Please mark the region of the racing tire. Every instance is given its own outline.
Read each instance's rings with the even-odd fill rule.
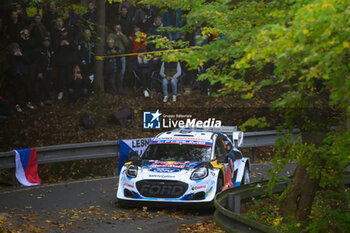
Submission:
[[[216,193],[218,193],[222,191],[223,183],[222,178],[218,178],[217,183]]]
[[[242,181],[243,186],[245,184],[249,184],[250,182],[250,172],[248,168],[247,169],[247,165],[244,170]]]

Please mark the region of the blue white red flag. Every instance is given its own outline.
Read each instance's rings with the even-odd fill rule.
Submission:
[[[37,157],[36,148],[29,148],[27,149],[15,150],[16,173],[16,177],[19,182],[23,185],[25,186],[29,186],[41,184],[41,181],[38,175],[37,170],[38,165],[37,161]]]

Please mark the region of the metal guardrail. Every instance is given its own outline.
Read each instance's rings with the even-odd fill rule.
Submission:
[[[240,215],[240,210],[241,202],[245,202],[250,200],[253,198],[258,198],[263,195],[267,194],[266,188],[268,181],[259,182],[241,186],[223,191],[217,194],[214,200],[214,204],[216,209],[214,215],[214,219],[217,224],[222,228],[228,232],[233,233],[242,232],[277,233],[281,233],[281,232],[271,227],[256,221],[245,216]],[[273,189],[273,193],[280,193],[284,191],[288,186],[290,180],[278,181]],[[346,171],[344,177],[344,184],[349,185],[350,183],[350,172]]]
[[[119,156],[119,141],[103,141],[101,142],[91,142],[75,144],[69,144],[39,147],[37,149],[38,164],[43,164],[90,159],[99,159],[115,157]],[[279,136],[277,130],[270,130],[272,131],[250,132],[244,133],[244,142],[241,148],[252,148],[264,146],[273,146],[276,140]],[[0,153],[0,169],[11,168],[15,168],[14,151]],[[294,130],[293,136],[294,140],[299,134],[299,130]],[[223,132],[230,136],[233,132]],[[255,158],[254,151],[253,149],[253,158]]]
[[[68,144],[39,147],[37,148],[37,152],[38,164],[44,164],[62,162],[81,160],[90,159],[98,159],[109,158],[118,156],[119,152],[119,141],[103,141],[101,142],[92,142],[73,144]],[[13,151],[6,152],[0,153],[0,169],[9,168],[15,168],[15,162],[14,158],[15,154]]]

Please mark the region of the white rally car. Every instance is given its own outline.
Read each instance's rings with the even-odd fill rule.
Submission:
[[[141,156],[131,155],[130,158],[131,162],[126,163],[123,167],[120,174],[117,194],[117,198],[120,204],[128,204],[132,201],[175,202],[187,203],[208,202],[212,202],[217,192],[230,188],[245,184],[250,182],[250,162],[248,158],[244,157],[227,135],[220,133],[220,129],[174,129],[176,130],[161,133],[154,138]],[[239,146],[243,140],[243,132],[234,131],[232,134],[233,141]]]

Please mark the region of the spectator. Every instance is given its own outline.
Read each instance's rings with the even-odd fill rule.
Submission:
[[[127,35],[125,36],[130,37],[132,33],[131,34],[132,28],[132,21],[127,14],[128,12],[126,5],[121,8],[120,16],[119,14],[116,21],[116,24],[121,26],[121,29],[124,35]]]
[[[177,87],[177,81],[181,74],[181,66],[179,62],[162,62],[161,68],[160,70],[160,74],[163,79],[162,82],[164,98],[163,101],[165,104],[168,100],[168,84],[171,83],[172,91],[172,101],[176,103]]]
[[[182,17],[183,13],[181,9],[176,10],[170,9],[168,11],[163,14],[162,19],[163,25],[164,27],[168,27],[170,26],[175,28],[180,28],[184,26],[184,21]],[[171,31],[173,32],[169,32],[169,40],[172,41],[179,39],[180,33],[179,31]]]
[[[56,61],[58,73],[58,88],[57,86],[58,94],[58,100],[61,100],[63,97],[63,91],[64,89],[67,85],[68,80],[67,80],[70,75],[73,64],[76,61],[75,56],[75,47],[70,36],[69,35],[67,28],[62,28],[61,31],[61,35],[57,45],[56,46]]]
[[[80,35],[80,18],[79,14],[72,9],[70,10],[65,10],[63,15],[64,25],[67,28],[70,35],[71,40],[77,42],[78,39]]]
[[[80,69],[79,65],[75,65],[73,69],[69,83],[69,90],[68,88],[69,96],[69,100],[71,107],[75,103],[81,98],[82,98],[86,97],[88,92],[86,82],[86,77],[83,76]]]
[[[134,19],[136,11],[136,7],[131,2],[127,0],[122,0],[124,1],[119,4],[118,12],[121,14],[123,6],[124,8],[125,6],[127,10],[127,14],[128,18],[130,18],[133,22],[134,20]]]
[[[161,32],[157,30],[161,27],[163,27],[162,20],[162,18],[160,17],[155,17],[154,20],[153,24],[150,27],[148,31],[148,35],[163,35],[162,32]]]
[[[31,84],[27,78],[27,68],[26,64],[25,59],[18,43],[12,43],[10,46],[10,52],[8,60],[9,62],[9,71],[13,88],[13,92],[16,110],[19,112],[23,111],[20,105],[19,97],[23,92],[26,105],[29,109],[35,109],[31,102]]]
[[[145,54],[139,54],[133,66],[133,70],[136,74],[141,80],[141,82],[144,92],[144,97],[149,97],[149,84],[151,80],[152,72],[153,67],[151,62],[146,58]],[[142,49],[140,49],[136,52],[140,53],[144,53],[146,51]]]
[[[54,1],[50,1],[49,4],[47,11],[44,13],[42,21],[44,25],[48,32],[50,32],[54,29],[55,25],[55,20],[56,20],[58,16],[56,8],[56,3]]]
[[[47,30],[46,29],[44,25],[41,21],[41,16],[39,15],[35,15],[34,20],[34,22],[30,25],[29,29],[32,37],[35,43],[36,47],[40,47],[44,38],[48,36]]]
[[[112,94],[115,95],[122,96],[123,92],[122,84],[123,80],[121,77],[121,72],[119,71],[121,66],[121,62],[119,57],[106,57],[104,63],[104,73],[110,85]],[[108,56],[112,56],[120,54],[121,52],[120,48],[116,46],[114,40],[110,38],[110,39],[107,40],[107,45],[105,55]]]
[[[15,10],[17,11],[19,20],[25,23],[26,25],[28,22],[28,17],[26,11],[24,10],[22,5],[21,2],[16,2],[15,5]]]
[[[43,46],[41,49],[39,58],[37,64],[37,76],[39,79],[39,86],[40,106],[44,106],[44,104],[50,105],[53,103],[50,99],[50,93],[52,77],[52,73],[54,64],[54,53],[51,47],[50,46],[50,41],[48,37],[44,37],[42,44]]]
[[[147,35],[144,33],[140,32],[140,28],[135,26],[133,34],[131,38],[132,44],[132,53],[136,53],[139,49],[144,49],[142,50],[147,51],[146,43],[147,41]]]
[[[84,25],[90,29],[90,30],[95,31],[96,15],[95,5],[93,1],[89,1],[88,4],[88,12],[83,15],[84,23]]]
[[[5,34],[10,42],[18,42],[19,40],[19,34],[21,30],[25,27],[25,23],[19,19],[18,12],[17,10],[12,10],[10,14],[10,18],[5,27]]]
[[[128,45],[129,45],[129,41],[126,35],[122,32],[121,27],[120,25],[115,25],[114,29],[114,33],[110,33],[107,39],[113,39],[114,41],[115,46],[119,48],[122,54],[125,53],[126,50]],[[126,60],[125,56],[121,56],[123,57],[120,57],[121,65],[121,71],[120,69],[121,78],[124,79],[125,70],[126,68]]]
[[[78,51],[80,60],[82,76],[87,77],[91,75],[93,71],[94,59],[94,54],[95,44],[90,29],[86,28],[83,32],[82,38],[79,42],[78,47]]]
[[[52,45],[54,45],[54,48],[55,46],[58,42],[61,36],[61,30],[65,27],[64,24],[63,18],[59,17],[57,17],[55,21],[55,25],[52,29],[51,31],[51,35]]]
[[[147,33],[151,24],[152,24],[153,18],[153,13],[150,7],[145,6],[147,5],[142,4],[140,9],[137,10],[135,16],[135,24],[140,28],[142,32]]]
[[[156,17],[154,20],[153,24],[150,27],[148,31],[148,36],[165,36],[165,34],[157,30],[161,27],[163,27],[162,21],[161,17]],[[149,42],[147,48],[148,46],[148,51],[152,51],[156,50],[155,44],[153,42]]]
[[[23,55],[27,73],[26,74],[26,78],[28,81],[28,83],[32,83],[34,87],[35,86],[37,79],[35,78],[36,76],[36,62],[38,58],[40,47],[32,37],[31,34],[27,28],[24,28],[20,33],[20,35],[19,44],[22,49],[22,51]]]

